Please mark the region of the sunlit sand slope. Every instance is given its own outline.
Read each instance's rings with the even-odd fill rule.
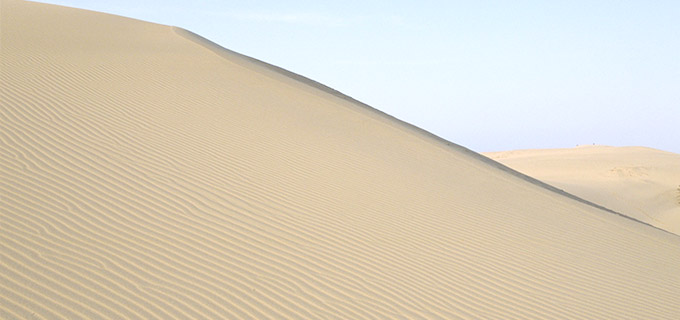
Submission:
[[[680,235],[680,154],[640,147],[585,146],[569,149],[523,150],[488,153],[484,154],[514,169],[588,200],[673,233]]]
[[[677,319],[680,314],[680,238],[556,192],[479,155],[396,120],[311,81],[220,48],[181,29],[97,13],[42,4],[4,0],[1,7],[0,122],[0,318],[295,318],[406,318],[486,318]]]

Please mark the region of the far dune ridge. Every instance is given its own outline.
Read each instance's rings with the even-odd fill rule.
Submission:
[[[674,319],[680,318],[680,237],[607,210],[510,169],[476,153],[400,121],[309,79],[223,48],[186,30],[106,14],[31,2],[0,0],[0,319],[168,319],[172,318],[217,319]]]
[[[582,146],[568,149],[523,150],[483,153],[485,155],[514,169],[580,197],[670,232],[680,235],[680,154],[642,147]]]

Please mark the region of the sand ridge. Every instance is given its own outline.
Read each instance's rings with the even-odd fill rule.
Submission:
[[[678,237],[565,196],[470,151],[425,133],[318,85],[203,44],[175,28],[99,13],[23,1],[1,0],[0,40],[0,318],[441,318],[677,318],[680,310],[676,302],[680,287],[680,241]]]
[[[450,142],[429,132],[403,121],[352,98],[338,91],[300,75],[224,48],[213,42],[185,29],[174,27],[175,32],[189,40],[205,47],[216,54],[233,62],[246,66],[251,70],[272,78],[295,84],[297,88],[308,91],[313,94],[321,92],[326,93],[351,103],[347,106],[354,110],[392,127],[401,130],[411,133],[422,138],[424,143],[434,144],[446,150],[453,149],[458,152],[474,158],[479,161],[508,173],[526,181],[588,205],[646,224],[648,223],[629,215],[625,215],[574,195],[563,190],[552,186],[531,176],[522,173],[464,147]]]
[[[573,194],[636,219],[676,234],[680,234],[680,173],[680,154],[642,147],[613,147],[596,145],[565,149],[525,150],[485,153],[489,157],[524,173],[530,175]]]

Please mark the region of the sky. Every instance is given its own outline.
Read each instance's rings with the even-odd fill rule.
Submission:
[[[283,68],[324,84],[384,112],[478,152],[542,148],[566,148],[581,145],[645,146],[680,153],[680,1],[598,1],[369,1],[230,1],[120,0],[114,1],[48,0],[43,2],[99,11],[188,29],[224,47]]]

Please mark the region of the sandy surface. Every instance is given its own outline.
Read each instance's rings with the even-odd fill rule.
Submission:
[[[680,315],[680,237],[576,200],[472,152],[399,121],[311,81],[220,48],[181,29],[80,10],[33,3],[3,0],[0,12],[0,318],[293,318],[443,318],[486,318],[677,319]]]
[[[582,146],[568,149],[526,150],[486,153],[485,155],[514,169],[590,201],[673,233],[680,235],[680,155],[650,148],[635,147]]]

